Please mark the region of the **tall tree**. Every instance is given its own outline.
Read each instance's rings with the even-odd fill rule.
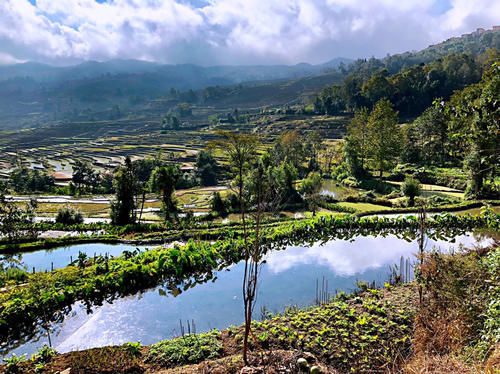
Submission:
[[[241,220],[243,228],[244,246],[244,265],[243,291],[245,326],[243,356],[245,363],[248,363],[247,351],[248,351],[248,339],[250,334],[252,314],[255,298],[255,294],[258,272],[258,266],[256,266],[256,260],[258,263],[258,253],[260,249],[258,235],[258,228],[256,228],[256,237],[254,243],[250,243],[246,220],[246,207],[250,202],[244,198],[245,179],[244,177],[247,171],[252,167],[255,160],[258,141],[254,135],[249,134],[219,131],[219,135],[223,138],[213,142],[209,146],[219,148],[227,157],[234,176],[240,207]],[[259,184],[262,179],[261,166],[259,169]],[[258,220],[257,226],[261,223]]]
[[[209,150],[203,150],[198,153],[196,163],[197,171],[197,175],[200,180],[200,186],[213,186],[217,184],[217,178],[218,166],[217,162]]]
[[[136,205],[135,196],[138,190],[137,176],[130,158],[127,156],[125,162],[125,166],[120,167],[118,171],[115,173],[113,182],[116,193],[115,198],[111,204],[111,218],[112,224],[119,225],[123,225],[135,222],[135,216],[134,212]]]
[[[469,172],[471,177],[467,193],[469,197],[479,198],[488,193],[482,189],[486,179],[490,180],[493,185],[500,163],[500,63],[494,63],[489,71],[485,72],[480,83],[466,88],[461,92],[457,92],[452,98],[449,105],[445,106],[445,111],[450,115],[452,136],[464,140],[466,155],[464,166]]]
[[[318,207],[319,193],[321,191],[322,183],[322,179],[319,173],[315,172],[312,173],[306,178],[302,181],[301,185],[300,190],[303,194],[309,208],[313,212],[313,216],[316,216],[316,211]]]
[[[368,154],[370,155],[374,168],[379,171],[380,182],[382,180],[383,172],[392,168],[395,164],[401,150],[402,140],[402,136],[400,128],[398,124],[398,113],[394,111],[391,102],[386,99],[381,99],[374,107],[368,118]]]
[[[161,166],[156,168],[152,173],[150,183],[152,191],[162,194],[162,207],[166,220],[170,220],[172,214],[177,215],[177,204],[174,192],[175,192],[175,186],[180,176],[179,168],[175,165],[169,165],[167,166]]]
[[[360,166],[362,171],[364,170],[368,147],[368,125],[369,115],[367,107],[362,107],[360,110],[356,111],[354,116],[347,127],[348,141],[354,142],[359,153],[358,157],[359,157],[361,163]]]
[[[83,162],[77,159],[73,168],[73,176],[72,181],[77,187],[79,195],[88,187],[93,185],[97,176],[91,166],[88,162]]]

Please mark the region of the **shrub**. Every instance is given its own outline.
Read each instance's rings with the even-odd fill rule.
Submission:
[[[20,372],[20,364],[24,362],[26,359],[26,354],[23,355],[18,357],[14,354],[9,358],[5,358],[3,359],[5,363],[5,373],[7,374]]]
[[[146,359],[147,362],[153,362],[164,367],[170,367],[182,364],[187,364],[200,362],[207,359],[212,359],[220,357],[222,350],[222,343],[220,339],[220,334],[216,329],[207,333],[186,335],[176,338],[162,341],[151,346]]]
[[[32,359],[35,362],[39,364],[45,364],[49,362],[57,353],[58,352],[54,349],[53,349],[46,345],[44,345],[37,353]]]
[[[220,193],[218,192],[214,192],[211,202],[211,209],[212,211],[217,213],[221,216],[223,216],[227,214],[227,209],[226,204],[221,197]]]
[[[84,221],[81,211],[75,209],[71,207],[67,207],[59,208],[56,218],[56,223],[61,223],[65,225],[69,225],[82,224]]]
[[[421,189],[420,182],[416,179],[411,177],[407,177],[401,187],[401,190],[403,194],[409,198],[409,206],[413,206],[415,201],[415,197],[420,195],[421,193]]]

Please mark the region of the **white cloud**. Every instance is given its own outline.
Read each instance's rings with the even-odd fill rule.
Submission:
[[[16,58],[8,54],[0,52],[0,65],[11,65],[13,64],[27,62],[24,60],[16,59]]]
[[[436,14],[433,10],[438,0],[208,0],[197,7],[184,0],[111,0],[101,4],[93,0],[37,0],[34,6],[27,0],[1,0],[0,5],[0,53],[11,56],[14,60],[35,60],[58,63],[65,63],[90,59],[135,58],[171,63],[183,63],[190,62],[204,64],[229,63],[295,63],[303,61],[318,63],[337,56],[356,57],[382,56],[386,54],[421,48],[454,35],[471,31],[476,27],[490,27],[500,13],[500,3],[486,0],[452,0],[446,13]]]

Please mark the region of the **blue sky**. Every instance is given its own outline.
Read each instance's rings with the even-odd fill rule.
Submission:
[[[164,63],[194,63],[204,65],[229,64],[293,64],[301,62],[321,63],[336,57],[363,58],[420,49],[453,36],[472,31],[479,27],[487,28],[500,23],[500,1],[482,0],[163,0],[0,0],[0,65],[26,61],[36,61],[60,65],[72,64],[87,60],[107,60],[116,58],[139,59]]]

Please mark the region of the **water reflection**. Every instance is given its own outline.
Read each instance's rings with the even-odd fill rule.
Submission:
[[[144,246],[126,245],[121,244],[111,245],[95,244],[83,244],[75,245],[59,248],[44,250],[21,254],[16,256],[22,264],[30,272],[34,267],[36,271],[42,271],[60,268],[66,267],[72,261],[77,260],[80,251],[90,257],[97,255],[119,256],[124,250],[132,251],[138,248],[141,250],[145,250],[149,247]]]
[[[351,276],[357,273],[362,273],[370,269],[393,263],[402,256],[406,258],[414,255],[418,251],[415,242],[408,242],[389,235],[387,238],[357,237],[354,242],[347,240],[337,240],[328,242],[323,245],[317,244],[307,247],[291,247],[283,252],[274,252],[269,254],[266,259],[269,270],[276,274],[286,271],[297,265],[304,264],[314,266],[318,265],[327,267],[332,271],[341,276]],[[445,250],[450,248],[450,243],[445,241],[428,239],[427,244],[427,249],[435,248]],[[472,236],[456,236],[456,242],[468,246],[481,241]],[[488,239],[483,238],[481,245],[487,243]]]
[[[186,290],[174,297],[162,286],[139,294],[119,299],[111,303],[105,302],[101,307],[95,307],[93,314],[88,314],[84,305],[77,303],[62,324],[53,325],[52,341],[57,350],[61,352],[113,344],[121,344],[128,341],[140,341],[144,344],[150,344],[179,334],[179,320],[195,320],[198,333],[215,328],[223,329],[232,324],[237,325],[243,322],[241,291],[243,264],[239,263],[215,274],[218,280],[197,285]],[[290,247],[286,250],[271,252],[266,257],[266,262],[262,267],[258,292],[256,312],[263,306],[275,313],[290,305],[306,306],[314,303],[316,280],[324,276],[329,283],[330,292],[337,290],[352,291],[356,280],[375,281],[380,284],[387,280],[389,267],[399,262],[401,256],[408,257],[417,251],[417,242],[407,242],[390,235],[386,237],[358,237],[351,241],[339,240],[309,247]],[[488,240],[481,237],[475,238],[471,235],[457,237],[455,243],[429,240],[427,249],[436,246],[444,250],[458,247],[459,243],[469,245]],[[32,353],[48,342],[43,335],[39,340],[34,339],[24,344],[19,344],[13,351],[17,354]],[[101,251],[106,252],[110,246],[101,245]]]

